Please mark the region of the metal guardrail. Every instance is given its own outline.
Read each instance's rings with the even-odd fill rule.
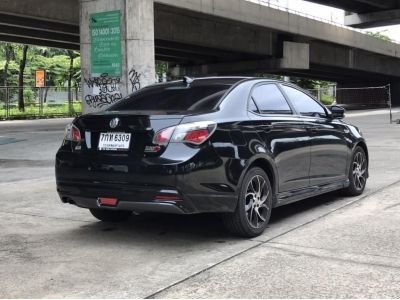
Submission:
[[[351,27],[338,22],[316,16],[310,14],[295,10],[291,9],[287,7],[280,6],[276,4],[271,3],[269,0],[246,0],[246,1],[269,7],[275,9],[286,12],[290,13],[304,17],[318,21],[330,24],[331,25],[342,28],[361,33],[362,34],[372,37],[375,37],[371,35],[365,30]],[[394,40],[395,39],[390,39],[390,41],[386,41],[389,43],[400,44],[400,41]],[[385,40],[380,39],[381,41],[385,41]],[[380,38],[376,37],[374,38],[378,39]]]

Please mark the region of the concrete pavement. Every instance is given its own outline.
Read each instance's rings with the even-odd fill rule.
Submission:
[[[392,186],[345,207],[285,234],[269,240],[211,269],[155,295],[158,298],[325,298],[400,298],[400,234],[399,230],[400,212],[400,200],[397,196],[400,192],[400,184],[397,182]]]
[[[60,203],[56,193],[53,172],[54,154],[62,139],[64,125],[71,120],[48,120],[8,122],[0,122],[0,243],[0,297],[82,297],[86,298],[119,297],[300,297],[400,297],[400,265],[398,224],[400,220],[398,199],[400,175],[399,169],[400,125],[389,125],[385,113],[350,116],[349,121],[359,126],[367,137],[371,158],[370,171],[371,175],[364,195],[356,198],[345,198],[331,194],[307,200],[274,210],[269,229],[260,237],[248,240],[234,238],[225,233],[218,218],[212,215],[186,217],[162,215],[136,216],[126,223],[109,225],[98,222],[85,210]]]

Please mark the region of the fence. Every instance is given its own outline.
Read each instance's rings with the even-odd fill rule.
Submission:
[[[52,87],[41,88],[23,87],[0,87],[0,119],[17,119],[47,117],[52,117],[75,116],[81,114],[82,110],[82,92],[80,88],[74,88],[68,91],[68,88]],[[390,108],[390,120],[393,121],[391,102],[391,94],[390,85],[374,87],[354,88],[338,88],[334,85],[322,88],[309,90],[309,92],[326,105],[338,104],[350,108]],[[20,110],[18,100],[21,92],[25,106],[24,110]]]
[[[338,104],[347,108],[352,109],[379,108],[389,108],[389,114],[390,122],[398,122],[394,118],[392,109],[391,86],[386,84],[385,86],[365,87],[343,88],[338,88],[335,86],[331,86],[318,89],[312,89],[308,91],[326,105]]]
[[[337,95],[336,93],[337,89],[335,85],[316,89],[309,89],[308,91],[316,98],[326,105],[331,105],[336,102]]]
[[[322,102],[327,105],[334,103],[352,108],[382,108],[391,106],[391,96],[390,85],[371,87],[338,88],[333,85],[327,87],[316,89],[310,89],[309,92]]]
[[[72,88],[70,91],[68,88],[60,87],[47,87],[43,88],[21,87],[0,87],[0,119],[17,119],[43,117],[51,117],[74,116],[80,114],[82,111],[82,91],[78,88]],[[19,99],[23,99],[24,109],[20,108]]]

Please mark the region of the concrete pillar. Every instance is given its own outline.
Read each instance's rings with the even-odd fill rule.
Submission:
[[[154,9],[153,0],[80,0],[80,24],[83,94],[83,113],[97,112],[107,108],[132,92],[155,82],[154,24]],[[107,12],[110,14],[98,14]]]

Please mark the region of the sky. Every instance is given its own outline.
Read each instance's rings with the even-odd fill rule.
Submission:
[[[339,9],[329,7],[320,5],[313,3],[301,0],[260,0],[263,2],[267,2],[283,7],[287,7],[292,10],[297,11],[318,17],[336,22],[342,24],[344,23],[344,11]],[[380,32],[388,36],[393,40],[400,41],[400,25],[393,26],[389,26],[376,28],[370,28],[366,30],[374,32]],[[253,2],[258,2],[258,0],[250,0]]]

